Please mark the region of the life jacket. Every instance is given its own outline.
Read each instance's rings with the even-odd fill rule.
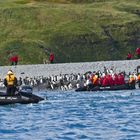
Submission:
[[[13,86],[14,84],[15,77],[12,73],[12,75],[7,75],[5,79],[6,79],[8,87],[9,86]]]
[[[140,81],[140,73],[137,77],[137,80]]]
[[[134,76],[130,76],[129,81],[129,83],[131,83],[135,81]]]
[[[93,85],[97,86],[99,83],[98,75],[95,75],[93,78]]]

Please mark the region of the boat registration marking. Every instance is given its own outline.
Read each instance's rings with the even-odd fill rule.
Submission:
[[[15,100],[18,98],[14,97],[0,97],[0,99],[9,99],[12,100],[10,99]]]
[[[14,100],[18,98],[13,97],[7,97],[7,99],[13,99]]]
[[[0,97],[0,99],[5,99],[5,97]]]
[[[110,89],[110,87],[100,87],[100,89]]]

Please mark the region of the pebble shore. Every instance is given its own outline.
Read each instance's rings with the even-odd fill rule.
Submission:
[[[7,72],[10,68],[15,73],[16,77],[33,77],[42,76],[46,77],[54,75],[66,74],[70,74],[72,73],[76,74],[80,73],[82,74],[88,71],[99,71],[97,70],[103,71],[104,67],[104,66],[109,69],[112,68],[113,68],[115,72],[125,71],[127,73],[136,71],[138,65],[139,67],[140,65],[140,59],[136,59],[138,60],[131,60],[113,61],[104,61],[90,62],[72,63],[46,64],[27,65],[7,66],[0,66],[0,78],[2,78],[3,79],[7,73]]]

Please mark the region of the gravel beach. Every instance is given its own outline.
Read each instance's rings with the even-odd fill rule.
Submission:
[[[103,71],[104,67],[104,66],[109,69],[112,68],[113,68],[115,72],[124,71],[127,73],[136,71],[138,65],[139,67],[140,65],[140,61],[139,59],[137,60],[132,60],[114,61],[104,61],[90,62],[72,63],[46,64],[27,65],[7,66],[0,66],[0,78],[2,78],[3,79],[7,73],[7,72],[9,69],[13,70],[13,71],[17,77],[32,77],[43,76],[45,77],[54,75],[65,74],[69,74],[73,73],[77,74],[80,73],[84,73],[88,71],[99,71],[97,70]]]

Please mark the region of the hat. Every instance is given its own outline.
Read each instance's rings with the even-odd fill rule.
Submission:
[[[133,78],[133,75],[130,75],[129,78]]]
[[[13,73],[10,69],[7,74],[9,75],[13,74]]]

